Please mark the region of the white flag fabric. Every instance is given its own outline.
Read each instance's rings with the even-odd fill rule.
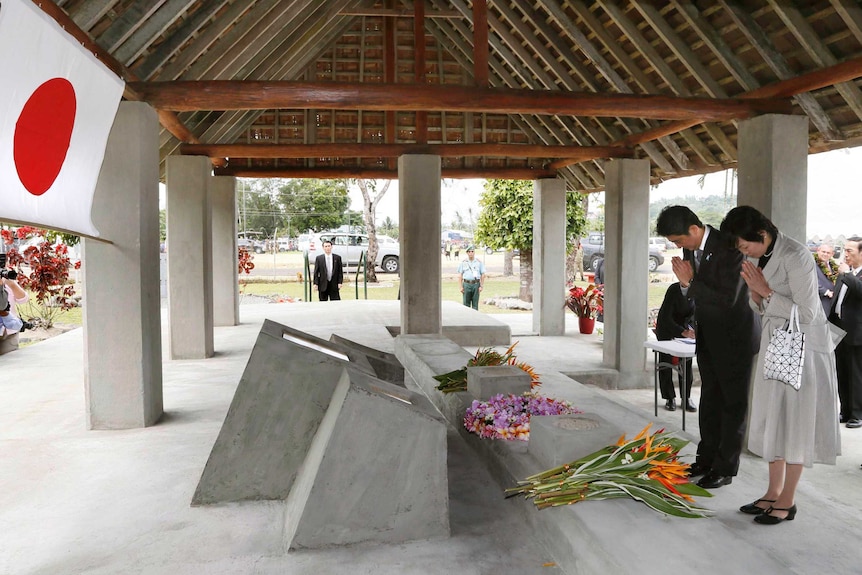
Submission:
[[[1,0],[0,5],[0,221],[29,224],[96,237],[100,235],[91,222],[93,196],[104,156],[106,143],[124,88],[123,82],[29,0]]]

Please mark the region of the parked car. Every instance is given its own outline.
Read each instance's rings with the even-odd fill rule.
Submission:
[[[253,240],[248,238],[242,237],[237,237],[237,248],[245,248],[247,251],[257,253],[263,253],[264,250],[263,247]]]
[[[596,232],[597,233],[590,233],[586,238],[582,238],[581,242],[584,250],[584,262],[585,268],[596,271],[599,260],[603,259],[605,255],[604,242],[604,234]],[[655,271],[665,262],[664,251],[657,245],[650,243],[649,248],[649,263],[648,268],[651,273]]]
[[[354,266],[358,265],[361,253],[368,250],[368,236],[364,234],[341,232],[323,232],[312,236],[309,242],[308,255],[310,260],[323,253],[322,242],[327,239],[333,243],[333,252],[341,256],[346,266]],[[392,238],[381,240],[378,235],[378,252],[375,266],[388,273],[398,273],[400,266],[400,244]]]
[[[276,241],[277,250],[280,252],[285,252],[291,250],[293,241],[291,238],[287,238],[283,237],[284,238],[278,238]]]

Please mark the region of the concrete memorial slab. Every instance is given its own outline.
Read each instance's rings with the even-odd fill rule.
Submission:
[[[330,337],[330,342],[340,346],[344,349],[351,350],[364,356],[374,372],[377,378],[397,385],[404,386],[404,368],[397,359],[394,354],[378,350],[367,346],[349,339],[341,335],[333,333]]]
[[[317,548],[364,542],[396,543],[449,536],[446,422],[425,397],[360,373],[345,370],[336,392],[336,396],[317,433],[288,500],[285,540],[290,549]]]
[[[249,500],[277,500],[286,498],[318,428],[330,404],[343,371],[347,368],[373,375],[373,370],[362,357],[327,341],[265,319],[192,500],[193,505]]]
[[[535,415],[530,418],[530,438],[528,444],[528,451],[540,464],[543,469],[552,468],[581,458],[609,445],[613,445],[626,432],[595,413],[581,413],[577,414],[540,416]]]
[[[285,543],[292,548],[314,548],[368,541],[395,542],[448,536],[448,484],[446,458],[446,422],[425,397],[377,378],[364,353],[267,320],[262,327],[191,503],[197,505],[254,500],[287,500]]]

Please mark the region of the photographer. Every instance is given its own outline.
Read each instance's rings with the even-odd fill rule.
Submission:
[[[17,282],[17,272],[5,269],[6,255],[0,253],[0,285],[2,289],[0,293],[0,356],[15,350],[19,347],[19,332],[22,326],[22,322],[16,313],[16,305],[28,301],[28,295]]]

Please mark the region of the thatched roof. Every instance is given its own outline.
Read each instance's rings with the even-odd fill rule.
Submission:
[[[64,23],[128,81],[127,98],[150,102],[159,109],[162,123],[161,157],[181,153],[209,154],[222,174],[294,177],[397,177],[396,157],[407,152],[442,155],[444,177],[526,178],[560,176],[573,190],[590,191],[604,188],[603,161],[610,157],[650,158],[653,181],[732,168],[737,160],[737,121],[761,113],[791,113],[809,116],[811,153],[862,143],[862,7],[853,0],[654,1],[604,0],[228,0],[53,0],[41,0],[43,9]]]

